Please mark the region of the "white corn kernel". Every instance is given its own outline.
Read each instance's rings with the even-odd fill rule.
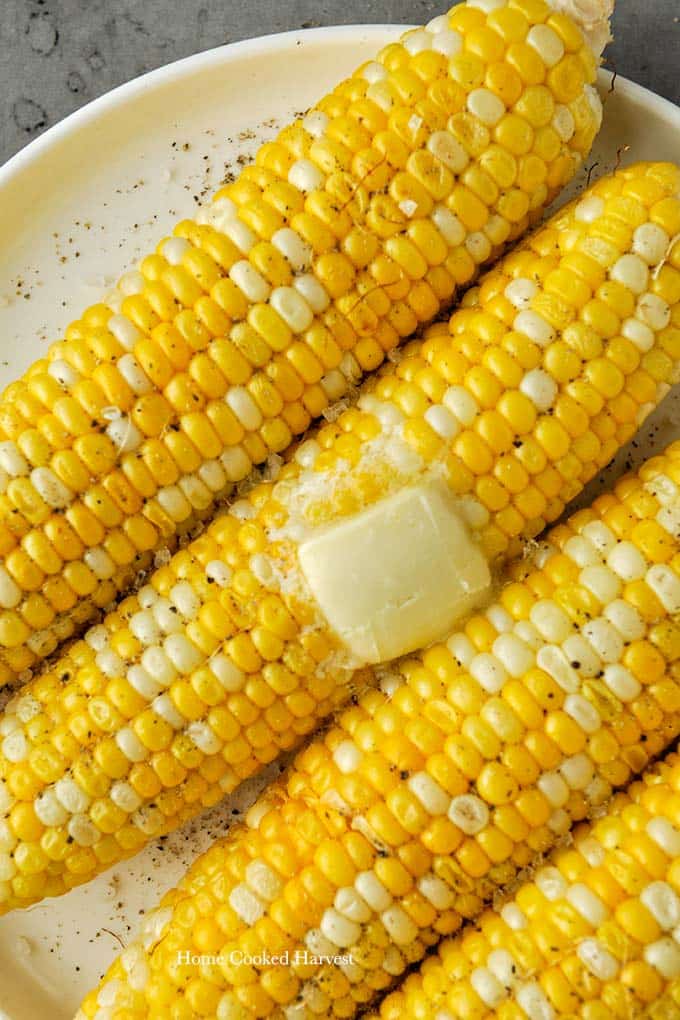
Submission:
[[[350,774],[358,768],[362,761],[364,756],[354,742],[348,739],[341,742],[335,749],[333,753],[333,759],[340,772],[344,774]]]
[[[604,947],[597,939],[588,938],[581,941],[578,946],[577,951],[578,957],[594,977],[602,981],[612,981],[619,972],[619,962]]]
[[[473,989],[484,1004],[491,1009],[496,1009],[507,996],[508,992],[488,968],[484,967],[477,967],[472,972],[469,979]]]
[[[129,318],[121,314],[115,314],[108,319],[107,328],[117,341],[128,351],[132,350],[138,341],[142,340],[142,333],[132,322]]]
[[[473,794],[463,794],[452,799],[447,816],[465,835],[473,835],[479,832],[489,824],[489,810],[485,802]]]
[[[680,947],[671,937],[664,937],[646,946],[643,953],[645,961],[653,967],[668,981],[674,981],[680,978]]]
[[[0,606],[4,609],[13,609],[22,601],[22,594],[21,590],[4,567],[0,565]]]
[[[568,888],[567,882],[557,868],[550,866],[539,869],[536,873],[534,881],[536,885],[545,898],[550,901],[554,901],[564,897],[567,892]]]
[[[323,136],[329,124],[329,118],[326,114],[319,110],[312,110],[303,118],[302,123],[305,130],[315,138],[319,138]]]
[[[633,242],[633,251],[643,259],[649,266],[655,266],[664,259],[670,245],[670,237],[663,229],[655,224],[648,222],[637,228],[634,234]]]
[[[606,919],[609,913],[607,908],[599,897],[595,894],[583,883],[575,883],[569,887],[566,897],[568,901],[581,916],[594,928],[598,928]]]
[[[323,186],[324,182],[324,176],[314,163],[306,159],[301,159],[292,164],[288,173],[288,182],[304,193],[310,192]]]
[[[592,565],[582,568],[578,582],[588,589],[600,602],[604,607],[617,597],[621,590],[621,583],[616,574],[608,567],[601,565]]]
[[[582,200],[576,207],[574,215],[578,221],[586,223],[592,223],[604,215],[605,209],[605,203],[600,197],[593,195]]]
[[[159,489],[156,495],[156,499],[159,505],[172,520],[178,523],[187,519],[190,515],[192,511],[191,505],[179,487],[175,485],[170,485]]]
[[[330,303],[330,298],[326,290],[318,279],[313,274],[309,273],[294,277],[293,285],[294,288],[311,308],[314,313],[318,314],[326,310]]]
[[[660,331],[664,329],[669,325],[671,317],[671,309],[667,302],[657,295],[650,293],[645,293],[638,300],[636,311],[636,317],[655,331]]]
[[[402,38],[401,44],[412,56],[431,48],[432,42],[430,35],[425,29],[418,29],[405,34]]]
[[[680,900],[671,885],[662,881],[655,881],[646,886],[640,894],[640,899],[643,905],[648,909],[662,929],[669,930],[680,924]]]
[[[265,914],[266,906],[264,902],[252,892],[246,884],[242,883],[233,888],[229,895],[228,902],[234,911],[248,926],[252,926]]]
[[[54,784],[54,792],[59,802],[66,810],[71,815],[85,812],[89,809],[91,802],[90,798],[77,784],[74,780],[67,775],[63,777]]]
[[[555,1020],[555,1013],[540,986],[534,982],[529,982],[519,987],[516,993],[517,1002],[527,1015],[528,1020]]]
[[[354,884],[359,894],[374,911],[381,912],[389,908],[392,903],[392,897],[384,885],[382,884],[373,871],[366,871],[358,874],[355,879]]]
[[[338,890],[335,896],[334,903],[334,907],[345,917],[349,920],[361,924],[368,922],[372,916],[371,910],[364,900],[358,893],[354,887],[346,887]]]
[[[502,664],[495,656],[488,653],[479,653],[469,665],[470,674],[482,687],[486,691],[491,694],[495,694],[501,690],[507,681],[508,675]]]
[[[215,755],[220,751],[223,746],[223,742],[206,722],[194,721],[188,726],[186,731],[187,735],[200,751],[206,755]]]
[[[102,580],[106,580],[112,577],[116,571],[116,567],[114,562],[103,547],[92,547],[84,553],[83,559],[85,563],[98,579]]]
[[[547,411],[553,404],[558,392],[557,384],[549,374],[541,369],[534,369],[524,375],[519,388],[534,404],[540,411]]]
[[[673,614],[680,612],[680,579],[670,567],[664,564],[656,564],[648,570],[645,578],[646,582],[657,597],[667,612]]]
[[[569,694],[565,700],[564,705],[564,712],[574,720],[581,729],[590,734],[595,732],[601,728],[602,722],[599,714],[593,705],[584,697],[578,694]]]
[[[247,476],[252,467],[252,463],[248,455],[242,447],[237,445],[226,450],[220,455],[220,460],[225,470],[228,479],[232,482],[240,481]]]
[[[187,720],[177,708],[170,695],[166,693],[160,695],[154,699],[150,706],[155,714],[174,729],[178,731],[184,728]]]
[[[538,789],[546,797],[552,808],[560,808],[566,803],[570,795],[570,790],[562,776],[555,772],[548,772],[540,776],[537,782]]]
[[[680,831],[669,821],[662,817],[654,817],[647,823],[646,832],[652,838],[668,857],[675,858],[680,856]]]
[[[581,535],[585,538],[595,547],[602,557],[606,556],[616,544],[617,540],[612,531],[602,521],[591,521],[581,529]]]
[[[244,255],[248,254],[257,241],[257,237],[250,228],[239,219],[235,217],[224,222],[221,228],[223,232]]]
[[[365,80],[372,84],[382,81],[387,77],[387,72],[385,67],[377,61],[370,61],[362,68],[362,75]]]
[[[465,242],[465,246],[469,254],[477,264],[481,264],[489,259],[492,250],[492,246],[486,234],[482,231],[470,232]]]
[[[67,390],[71,389],[82,377],[68,362],[63,359],[56,359],[48,365],[47,371],[49,375]]]
[[[563,649],[554,645],[544,645],[537,653],[536,662],[538,667],[548,673],[567,694],[574,693],[580,688],[580,676],[569,660]]]
[[[564,45],[560,37],[550,26],[543,24],[533,25],[527,35],[526,41],[538,54],[547,67],[554,67],[563,57],[565,52]]]
[[[630,254],[622,255],[610,271],[610,278],[618,282],[637,295],[644,293],[647,288],[649,280],[649,270],[647,265],[638,255]]]
[[[142,799],[129,783],[122,781],[114,782],[110,791],[110,797],[113,803],[122,810],[130,815],[142,805]]]
[[[622,599],[616,599],[606,607],[603,614],[613,625],[626,640],[638,640],[643,637],[646,632],[646,626],[638,611],[629,603]]]
[[[448,245],[453,248],[460,246],[464,241],[466,236],[466,232],[460,220],[444,205],[436,205],[431,214],[431,218],[434,224]]]
[[[245,878],[248,885],[255,894],[270,902],[277,898],[282,889],[282,881],[273,869],[263,860],[254,859],[248,864],[245,870]]]
[[[438,32],[434,37],[432,45],[433,50],[440,53],[449,58],[451,58],[461,51],[463,44],[463,37],[457,32],[450,29],[445,29]]]
[[[141,665],[151,678],[163,687],[168,687],[177,678],[177,672],[165,653],[161,647],[157,645],[145,649],[141,659]]]
[[[421,771],[410,777],[407,783],[408,787],[421,803],[429,814],[434,816],[446,814],[451,802],[451,797],[427,772]]]
[[[531,649],[515,634],[508,633],[499,635],[494,642],[492,648],[493,654],[499,660],[510,675],[517,678],[523,676],[534,665],[535,657]]]
[[[182,674],[187,675],[200,666],[202,661],[202,654],[182,633],[168,635],[163,644],[163,649],[175,668]]]
[[[63,509],[69,506],[74,497],[74,493],[66,486],[59,479],[49,467],[38,467],[31,471],[30,478],[35,490],[47,505],[55,509]]]
[[[169,237],[163,244],[161,248],[161,253],[170,265],[176,266],[181,263],[184,255],[191,247],[189,241],[180,237]]]
[[[470,113],[487,126],[494,126],[499,122],[506,112],[505,104],[496,94],[485,88],[476,88],[469,93],[467,99],[467,106]]]
[[[438,435],[447,440],[454,438],[460,432],[460,424],[456,418],[445,406],[437,404],[429,407],[424,416],[425,420]]]
[[[427,873],[420,878],[417,883],[417,887],[419,891],[437,910],[442,911],[450,909],[453,905],[455,901],[455,894],[449,885],[440,878],[431,873]]]
[[[205,569],[207,579],[218,585],[218,588],[226,588],[231,578],[231,569],[224,563],[220,560],[211,560]]]
[[[106,428],[106,433],[121,454],[131,452],[139,447],[143,441],[143,437],[141,433],[128,416],[122,415],[109,422]]]
[[[638,349],[644,353],[652,349],[656,341],[654,332],[649,326],[635,318],[628,318],[623,323],[621,332],[624,337],[632,342]]]
[[[248,390],[240,386],[231,386],[225,398],[226,402],[246,430],[253,431],[259,429],[263,421],[261,412]]]
[[[232,281],[242,292],[248,300],[254,303],[266,301],[271,293],[270,285],[248,260],[244,259],[234,263],[229,270],[229,276]]]
[[[308,268],[311,264],[313,252],[311,246],[294,230],[290,228],[281,228],[272,235],[271,242],[284,256],[295,272],[300,272]]]
[[[627,541],[621,541],[610,552],[607,559],[608,565],[627,583],[643,578],[646,571],[646,563],[636,546]]]
[[[629,702],[638,697],[641,691],[641,686],[639,682],[627,668],[619,664],[609,664],[604,671],[604,679],[605,683],[615,696],[624,702]]]
[[[443,400],[444,404],[464,426],[470,426],[479,412],[479,408],[475,398],[463,387],[458,385],[449,387],[444,395]]]
[[[101,838],[102,835],[87,814],[75,814],[69,821],[67,825],[67,831],[72,838],[78,845],[87,847],[95,845]]]
[[[594,768],[592,762],[585,754],[581,753],[568,758],[564,761],[560,767],[560,772],[571,789],[578,790],[584,789],[592,780],[594,773]]]
[[[169,599],[181,615],[187,620],[193,620],[197,615],[201,607],[201,601],[190,584],[186,581],[180,581],[169,590]]]
[[[405,910],[397,906],[393,906],[381,913],[380,918],[388,934],[397,945],[408,945],[415,941],[418,935],[418,929]]]
[[[591,645],[596,653],[606,663],[614,663],[620,660],[623,654],[624,646],[623,639],[614,626],[604,618],[598,618],[587,622],[582,629],[582,634]]]
[[[500,912],[501,917],[505,924],[513,931],[519,931],[527,928],[528,924],[526,917],[520,908],[514,903],[507,903],[502,908]],[[494,954],[492,953],[489,958],[489,962]]]
[[[477,654],[474,646],[467,636],[457,631],[447,642],[447,648],[455,660],[463,667],[468,667]]]
[[[347,948],[353,945],[360,939],[361,929],[359,925],[345,917],[334,908],[327,908],[324,912],[320,925],[322,934],[332,943],[341,948]]]
[[[536,601],[530,612],[530,621],[544,640],[557,643],[566,639],[572,632],[571,622],[567,614],[554,602],[548,599]]]
[[[222,653],[219,653],[212,656],[209,660],[209,667],[220,683],[227,691],[236,692],[242,689],[245,683],[245,674],[239,669],[234,664],[229,657]]]
[[[311,326],[313,319],[313,312],[302,296],[294,288],[285,286],[276,288],[271,295],[270,304],[294,333],[302,333]]]
[[[555,113],[552,120],[552,126],[563,142],[569,142],[575,133],[576,127],[575,120],[568,106],[558,105],[555,110]]]

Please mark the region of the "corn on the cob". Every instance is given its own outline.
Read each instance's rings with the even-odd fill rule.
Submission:
[[[489,275],[472,304],[452,316],[449,335],[437,330],[380,380],[369,397],[301,447],[274,484],[262,484],[153,576],[152,583],[124,603],[9,705],[0,723],[0,774],[16,872],[0,889],[0,911],[66,891],[208,806],[301,737],[351,693],[350,677],[363,663],[342,644],[306,588],[298,561],[300,533],[328,535],[324,522],[334,514],[341,527],[395,500],[399,491],[422,493],[425,511],[432,481],[453,491],[455,512],[446,511],[445,529],[466,515],[458,558],[486,562],[518,540],[541,529],[630,436],[672,376],[680,348],[680,331],[668,321],[680,315],[680,272],[663,261],[680,212],[677,169],[661,164],[634,167],[602,182]],[[632,263],[651,289],[640,296],[617,278]],[[408,633],[409,618],[388,637],[405,641],[404,652],[422,645],[423,628]],[[516,330],[538,325],[557,332],[544,346]],[[430,619],[442,623],[436,592],[423,602]],[[648,237],[655,241],[646,263],[631,251]],[[582,302],[580,309],[554,297],[553,282],[575,301],[574,290]],[[444,576],[457,557],[450,554],[434,573]],[[365,587],[385,566],[373,562]],[[547,320],[559,306],[563,319],[552,327]],[[596,252],[611,264],[610,273],[594,259]],[[451,617],[430,639],[451,630]],[[618,317],[611,306],[615,297],[622,302]],[[678,262],[680,243],[667,256]],[[646,302],[655,310],[649,327]],[[396,549],[405,564],[408,550]],[[613,235],[626,247],[614,249]],[[579,273],[593,274],[589,285]]]
[[[433,957],[382,1004],[379,1015],[383,1020],[552,1020],[676,1020],[680,1015],[680,758],[675,753],[613,802],[608,814],[591,826],[577,829],[573,846],[555,853],[551,861],[500,910],[486,912],[472,931],[444,943]]]
[[[449,638],[383,676],[382,689],[365,692],[322,739],[301,752],[291,777],[264,794],[235,834],[215,844],[149,919],[144,937],[113,965],[102,986],[85,1001],[82,1015],[97,1020],[151,1020],[216,1016],[221,1020],[263,1017],[309,1020],[315,1016],[350,1017],[466,918],[475,917],[498,890],[624,783],[680,731],[680,446],[676,445],[554,531],[537,567],[518,562],[498,601]],[[289,966],[248,960],[287,952]],[[220,955],[221,962],[200,961],[201,954]],[[346,955],[352,959],[328,964],[317,961]]]
[[[593,84],[597,60],[574,21],[539,0],[506,0],[490,5],[470,1],[388,47],[259,152],[254,165],[217,194],[214,204],[194,221],[184,220],[105,302],[91,307],[23,378],[4,390],[0,411],[0,685],[42,658],[129,583],[153,550],[208,510],[229,485],[285,447],[403,338],[434,316],[504,243],[518,236],[572,176],[590,147],[602,116]]]

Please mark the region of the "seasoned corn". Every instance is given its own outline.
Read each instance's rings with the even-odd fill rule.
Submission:
[[[601,121],[601,106],[593,86],[597,58],[574,23],[541,2],[528,6],[509,1],[491,5],[465,4],[391,45],[258,152],[256,160],[193,221],[185,220],[103,302],[89,308],[27,373],[3,392],[0,413],[0,685],[44,657],[125,587],[158,547],[209,510],[219,496],[273,454],[277,454],[420,324],[433,318],[478,270],[535,220],[582,163]]]
[[[143,984],[130,979],[125,958],[115,962],[99,989],[87,998],[80,1016],[93,1020],[158,1020],[165,1015],[205,1015],[195,1003],[211,1001],[211,1017],[352,1017],[438,941],[478,914],[495,893],[642,768],[680,733],[680,444],[676,444],[552,532],[534,563],[518,560],[498,600],[447,639],[391,670],[383,668],[380,687],[363,693],[323,738],[302,751],[290,776],[265,792],[236,832],[215,844],[147,920],[142,939],[127,950],[146,975]],[[206,952],[225,961],[215,966],[190,961]],[[266,960],[266,954],[288,953],[288,968]],[[591,909],[589,894],[580,894],[574,908]],[[265,958],[259,965],[239,966],[246,956]],[[640,847],[655,866],[654,847]],[[576,914],[572,922],[578,932],[585,921]],[[416,1018],[420,1013],[402,1009],[401,1015]]]
[[[610,1020],[638,1017],[648,1020],[675,1020],[680,1014],[680,759],[676,753],[613,801],[609,813],[591,826],[578,827],[572,846],[559,850],[508,903],[484,914],[470,931],[443,943],[438,952],[386,999],[373,1020],[398,1020],[403,1017],[425,1020]]]
[[[634,167],[600,183],[493,272],[443,332],[438,328],[377,382],[372,392],[300,447],[275,482],[261,484],[151,577],[151,583],[129,598],[9,704],[0,723],[0,772],[10,807],[35,816],[39,839],[32,873],[15,875],[0,892],[0,911],[63,892],[83,882],[211,804],[308,733],[362,680],[361,663],[340,641],[304,583],[298,560],[300,538],[352,513],[434,478],[447,478],[467,531],[470,554],[493,559],[538,532],[633,433],[673,375],[680,332],[667,321],[679,311],[650,293],[664,310],[653,329],[631,314],[630,331],[645,337],[644,352],[621,336],[606,338],[582,323],[575,308],[547,347],[508,327],[504,319],[528,315],[548,328],[537,310],[549,293],[551,273],[590,263],[582,253],[633,188],[655,197],[678,190],[678,171],[664,165]],[[648,521],[634,544],[614,553],[617,570],[638,570],[644,555],[672,554],[673,539],[659,522]],[[565,611],[576,621],[609,598],[613,580],[597,589],[567,586]],[[556,739],[569,755],[581,751],[579,721],[557,713],[538,743]],[[626,577],[634,610],[643,614],[661,610],[640,576]],[[489,722],[473,721],[473,747],[494,747]],[[550,428],[571,429],[568,450],[549,449]],[[596,379],[616,377],[619,397],[598,395]],[[640,201],[641,226],[655,226],[655,203],[648,212]],[[530,289],[533,304],[518,311],[513,303]],[[493,767],[483,775],[494,787],[505,770]],[[650,655],[644,642],[639,646],[641,678]],[[569,366],[574,343],[579,364],[561,372],[562,352]],[[495,677],[498,666],[484,655],[479,664]],[[473,775],[479,749],[462,757]],[[475,453],[470,465],[464,463],[462,442]],[[445,434],[427,423],[447,417]],[[477,619],[481,644],[491,631]],[[611,510],[612,527],[618,527],[622,510]],[[649,705],[652,729],[660,709]],[[621,286],[632,312],[635,299]],[[644,236],[631,230],[630,246]],[[680,200],[669,205],[680,217]]]

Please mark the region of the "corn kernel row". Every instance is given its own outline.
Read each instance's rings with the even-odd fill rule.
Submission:
[[[301,752],[290,777],[265,793],[235,833],[217,843],[152,915],[153,936],[132,946],[83,1005],[84,1016],[96,1020],[158,1020],[162,1017],[275,1018],[351,1017],[387,987],[441,938],[480,913],[495,893],[628,780],[680,732],[680,446],[676,444],[553,532],[537,566],[520,560],[496,602],[445,641],[383,673],[381,687],[362,694],[324,737]],[[247,963],[266,954],[289,953],[289,966]],[[219,956],[219,963],[182,962],[182,954]],[[134,958],[144,981],[130,980],[127,961]],[[352,958],[339,963],[319,963],[345,954]]]
[[[680,1014],[680,760],[675,753],[623,795],[618,796],[605,817],[576,831],[573,847],[562,849],[501,910],[486,912],[472,929],[447,943],[383,1003],[378,1016],[385,1020],[407,1016],[415,1020],[623,1020],[638,1016],[647,1020],[675,1020]]]
[[[602,111],[593,88],[596,60],[573,22],[542,4],[509,0],[488,12],[471,2],[388,47],[259,152],[255,162],[194,221],[185,220],[136,270],[122,278],[113,297],[88,309],[22,378],[5,389],[0,407],[0,684],[44,657],[129,583],[154,549],[209,509],[231,484],[286,446],[404,337],[435,315],[505,242],[517,237],[574,174],[598,130]]]
[[[152,576],[150,584],[126,600],[9,704],[0,721],[0,780],[5,790],[0,812],[8,817],[10,856],[0,888],[0,912],[63,891],[85,881],[212,803],[312,730],[351,690],[351,677],[360,665],[337,639],[304,586],[297,559],[299,537],[431,472],[444,474],[460,500],[461,512],[490,559],[538,532],[633,433],[637,423],[663,393],[675,370],[680,332],[669,320],[680,313],[660,296],[680,274],[653,249],[645,264],[651,298],[662,313],[650,326],[631,315],[626,329],[637,323],[644,350],[622,336],[599,336],[594,314],[587,324],[572,307],[569,322],[545,347],[510,326],[527,313],[533,328],[545,303],[553,274],[578,280],[574,265],[600,268],[578,250],[615,225],[631,252],[649,226],[657,243],[663,240],[659,212],[671,208],[680,221],[680,201],[660,198],[678,188],[678,171],[661,164],[635,167],[599,184],[487,277],[473,303],[454,314],[446,335],[437,330],[376,382],[373,392],[301,446],[273,483],[262,483]],[[552,407],[521,385],[530,375],[552,386]],[[513,304],[518,291],[530,289],[532,306],[519,311]],[[621,284],[617,293],[627,296],[624,312],[635,312],[635,297]],[[561,429],[568,446],[553,445]],[[619,249],[609,276],[625,257]],[[624,208],[632,224],[613,216]]]

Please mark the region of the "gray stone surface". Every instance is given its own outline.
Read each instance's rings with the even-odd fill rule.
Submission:
[[[304,27],[360,22],[383,23],[409,23],[425,21],[446,7],[445,0],[219,0],[0,0],[0,164],[48,127],[97,96],[146,71],[204,49],[250,37]],[[618,0],[615,23],[616,41],[609,51],[609,62],[618,72],[680,103],[680,0]]]

